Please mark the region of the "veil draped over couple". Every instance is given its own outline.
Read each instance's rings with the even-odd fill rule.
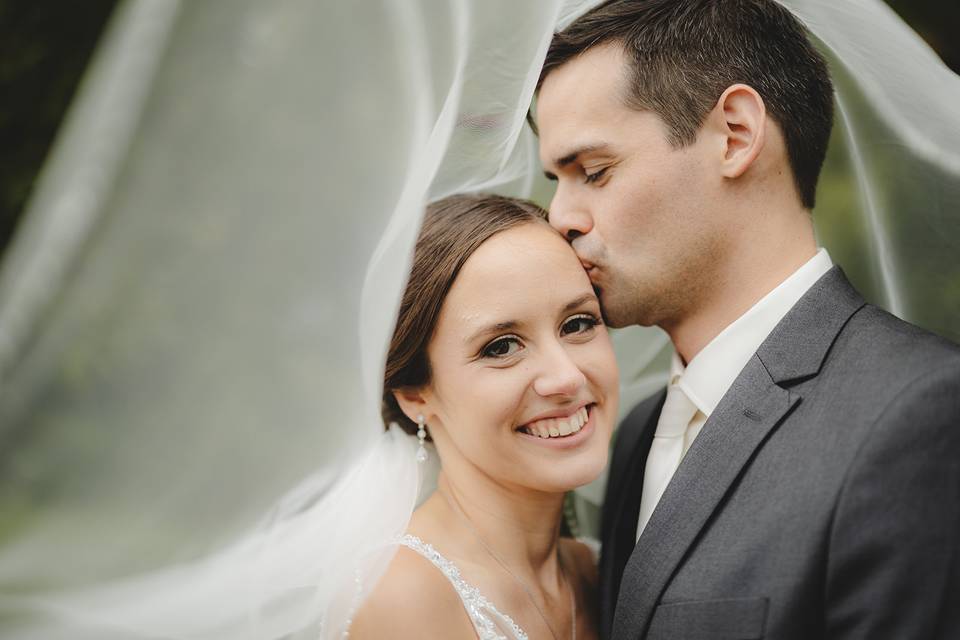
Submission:
[[[954,638],[960,634],[960,378],[957,240],[960,236],[960,80],[880,1],[640,0],[467,3],[184,3],[138,0],[118,10],[0,272],[0,509],[0,625],[10,638]]]

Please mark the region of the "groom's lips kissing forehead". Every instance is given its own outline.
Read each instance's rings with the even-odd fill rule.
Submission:
[[[600,267],[596,260],[585,254],[583,244],[577,242],[578,238],[571,242],[571,246],[574,250],[579,260],[582,267],[591,279],[592,282],[595,277],[599,275]]]
[[[592,283],[596,284],[596,280],[599,275],[599,268],[595,263],[585,258],[578,253],[578,257],[581,265],[587,274]]]

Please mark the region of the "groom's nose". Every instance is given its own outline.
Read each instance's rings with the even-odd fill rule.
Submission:
[[[588,234],[592,228],[593,224],[592,218],[586,208],[579,203],[576,199],[566,192],[563,185],[558,185],[557,190],[550,204],[548,214],[548,222],[569,241],[573,241],[577,237]]]

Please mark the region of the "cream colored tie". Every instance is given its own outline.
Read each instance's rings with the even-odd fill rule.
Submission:
[[[661,411],[653,441],[647,458],[641,497],[641,503],[637,531],[638,540],[683,457],[685,445],[685,436],[690,422],[697,413],[697,408],[678,384],[679,379],[675,379],[668,388],[666,399]]]

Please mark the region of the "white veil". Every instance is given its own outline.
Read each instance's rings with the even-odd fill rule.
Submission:
[[[548,200],[536,156],[536,141],[523,122],[551,32],[597,2],[424,0],[352,3],[130,0],[115,15],[0,272],[0,631],[9,638],[274,638],[317,635],[324,611],[333,611],[324,633],[336,634],[356,601],[388,558],[381,545],[406,526],[418,481],[410,438],[381,428],[379,405],[382,363],[424,202],[457,191],[492,190]],[[867,294],[903,317],[960,338],[960,265],[956,259],[960,228],[960,81],[878,0],[795,0],[785,3],[810,26],[832,57],[842,117],[822,187],[816,216],[821,240]],[[631,329],[614,336],[622,363],[625,408],[658,385],[669,353],[659,330]],[[599,501],[597,487],[585,489],[580,514],[588,521]],[[350,504],[349,513],[324,507]]]

